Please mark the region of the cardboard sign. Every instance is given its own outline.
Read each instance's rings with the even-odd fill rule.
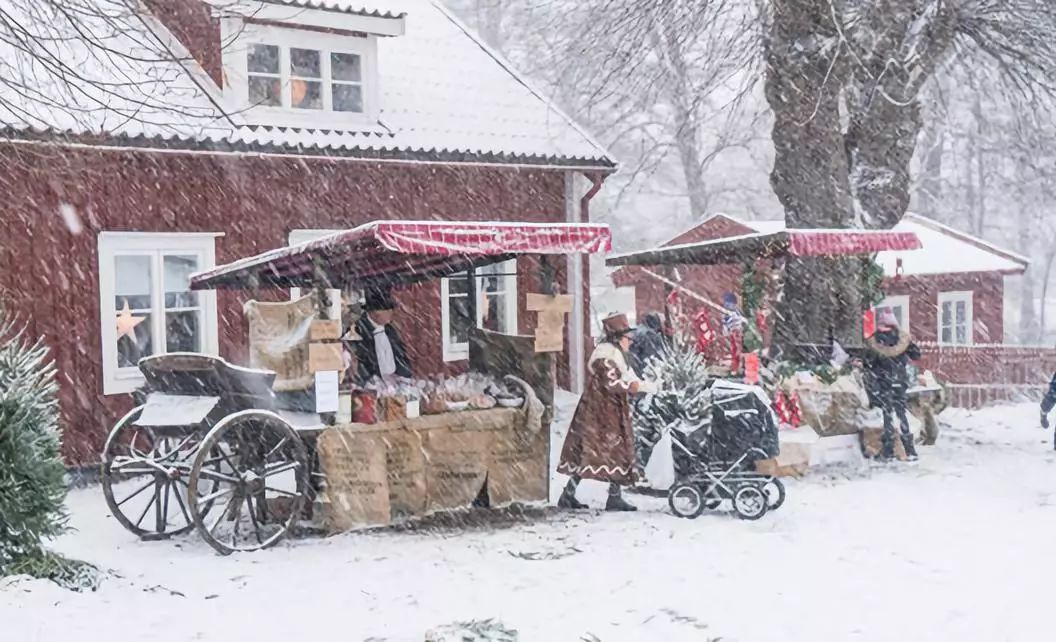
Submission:
[[[429,432],[425,439],[425,445],[429,465],[426,472],[427,511],[458,508],[471,504],[484,484],[487,474],[486,456],[492,431],[453,431],[449,429],[438,429]]]
[[[406,430],[383,433],[382,438],[386,447],[386,462],[390,509],[393,518],[420,516],[425,513],[427,500],[425,468],[426,464],[423,449],[422,437],[418,432]]]
[[[529,293],[527,297],[527,309],[538,313],[537,326],[535,334],[535,352],[539,353],[548,352],[561,352],[564,348],[564,317],[572,308],[572,297],[568,295],[548,295]]]
[[[342,356],[342,345],[339,343],[311,343],[309,346],[309,369],[313,374],[322,371],[330,371],[339,372],[344,370],[344,364]]]
[[[526,300],[526,308],[530,311],[555,311],[565,313],[571,312],[573,308],[573,299],[571,295],[549,295],[534,293],[528,293]]]
[[[339,321],[335,320],[327,320],[317,319],[312,321],[310,332],[310,341],[321,341],[336,340],[340,339],[341,333],[341,325]]]
[[[386,524],[391,521],[390,501],[386,468],[386,448],[382,440],[375,433],[360,433],[345,429],[325,430],[318,439],[318,453],[322,470],[326,471],[327,477],[325,526],[328,532],[341,532],[358,526]]]
[[[535,434],[515,429],[495,433],[489,446],[487,479],[490,500],[494,506],[517,502],[547,501],[549,493],[548,468],[548,434],[544,431]]]

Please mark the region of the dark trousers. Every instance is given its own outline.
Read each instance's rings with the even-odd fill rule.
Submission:
[[[881,395],[880,402],[883,418],[883,424],[884,428],[882,442],[885,450],[893,448],[894,438],[894,416],[897,415],[900,423],[900,427],[903,443],[909,442],[912,438],[907,413],[907,399],[905,389],[901,387],[895,387]]]

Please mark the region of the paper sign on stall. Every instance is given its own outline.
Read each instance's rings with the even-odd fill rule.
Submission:
[[[316,413],[334,413],[338,412],[339,406],[339,373],[336,371],[320,371],[315,373]]]

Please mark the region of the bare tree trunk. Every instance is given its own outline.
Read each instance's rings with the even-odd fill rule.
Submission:
[[[675,30],[677,26],[668,21],[656,29],[656,36],[663,55],[668,63],[668,82],[676,123],[675,141],[690,203],[691,214],[694,221],[700,221],[708,212],[708,201],[706,187],[703,175],[703,158],[700,148],[700,131],[694,102],[696,97],[689,91],[691,84],[688,67]]]
[[[985,117],[983,113],[979,91],[978,87],[974,95],[972,112],[976,125],[976,134],[973,146],[975,152],[974,159],[974,165],[975,183],[977,187],[973,220],[973,230],[976,235],[981,236],[985,233],[987,179],[986,172],[985,147]]]
[[[853,228],[854,218],[840,119],[841,92],[849,71],[849,59],[842,49],[839,29],[834,21],[829,0],[774,0],[766,45],[767,72],[766,97],[775,115],[772,136],[775,148],[775,162],[770,181],[785,211],[786,224],[791,228]],[[778,305],[778,322],[775,329],[775,342],[791,358],[812,359],[812,347],[825,354],[831,336],[849,347],[861,344],[861,294],[858,286],[859,262],[815,258],[805,259],[791,258],[786,265],[784,295]]]
[[[921,170],[922,175],[918,183],[918,206],[922,214],[936,220],[943,221],[946,217],[943,204],[943,182],[942,175],[946,136],[941,125],[934,122],[924,127],[924,137],[922,143],[924,150],[924,157]]]

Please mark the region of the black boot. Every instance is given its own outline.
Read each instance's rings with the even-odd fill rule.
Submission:
[[[557,504],[559,508],[570,510],[579,510],[588,509],[587,505],[577,500],[575,495],[579,480],[575,478],[570,479],[562,493]]]
[[[893,440],[885,434],[882,440],[882,446],[880,451],[877,456],[877,460],[887,462],[894,459]]]
[[[606,505],[606,511],[626,512],[637,511],[636,507],[624,500],[619,486],[611,483],[608,498]]]
[[[908,461],[915,461],[918,459],[918,455],[915,449],[913,434],[902,434],[901,439]]]

